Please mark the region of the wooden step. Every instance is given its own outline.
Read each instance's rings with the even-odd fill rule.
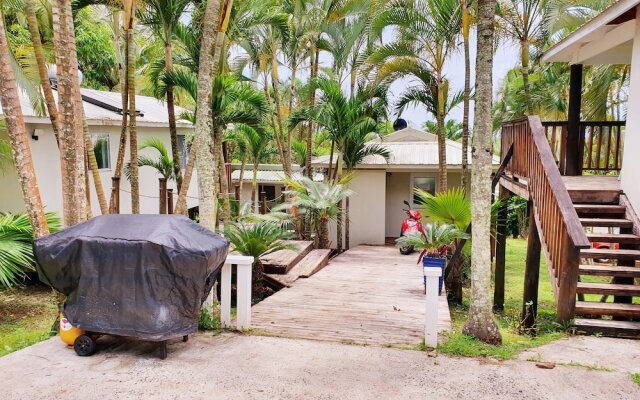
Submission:
[[[276,274],[285,274],[289,271],[313,249],[313,241],[288,241],[296,248],[293,250],[280,250],[261,257],[261,260],[263,264],[265,273]]]
[[[268,280],[279,288],[290,287],[300,278],[307,278],[318,272],[328,264],[331,250],[325,249],[317,249],[309,252],[302,260],[292,267],[290,271],[285,274],[264,274]]]
[[[620,243],[625,244],[640,244],[640,236],[632,234],[620,234],[598,233],[587,233],[586,235],[590,242]]]
[[[639,339],[640,337],[640,322],[621,321],[594,319],[583,319],[579,318],[574,320],[574,325],[579,332],[583,332],[591,334],[601,334],[608,336]]]
[[[622,266],[600,265],[579,265],[579,271],[580,275],[604,276],[617,277],[621,277],[640,278],[640,268],[634,267]]]
[[[602,215],[614,215],[623,216],[625,215],[626,207],[621,205],[601,204],[575,204],[574,206],[579,216],[580,215],[589,215],[593,214]]]
[[[617,259],[636,260],[640,260],[640,250],[620,249],[599,249],[592,248],[588,249],[584,249],[580,250],[580,254],[581,258],[606,259]]]
[[[580,222],[581,222],[583,226],[596,227],[612,227],[629,228],[633,227],[633,222],[627,219],[623,219],[621,218],[617,219],[597,218],[580,218]]]
[[[624,317],[640,317],[640,304],[607,303],[599,302],[595,302],[577,301],[575,311],[577,315],[590,316],[601,316]]]
[[[617,284],[605,283],[578,282],[577,287],[577,293],[586,294],[614,295],[621,296],[640,296],[640,285]]]

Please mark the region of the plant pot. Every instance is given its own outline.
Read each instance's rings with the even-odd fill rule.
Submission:
[[[438,295],[440,295],[442,291],[444,275],[444,270],[446,266],[446,258],[442,257],[430,257],[424,256],[422,262],[423,260],[423,267],[438,267],[442,269],[442,273],[439,279],[438,291]],[[426,291],[426,275],[424,278],[425,288]]]

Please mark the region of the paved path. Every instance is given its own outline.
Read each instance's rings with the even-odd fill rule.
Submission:
[[[346,343],[369,344],[387,346],[416,347],[424,338],[424,316],[425,308],[422,269],[416,265],[417,254],[402,256],[395,247],[370,246],[358,246],[333,259],[328,266],[310,278],[297,280],[291,288],[285,288],[252,308],[252,325],[257,333],[286,337],[322,340]],[[450,330],[450,317],[446,296],[441,295],[439,305],[439,331]]]
[[[430,357],[424,352],[368,346],[355,346],[336,343],[231,334],[213,337],[209,334],[201,334],[184,343],[177,341],[170,343],[168,358],[160,361],[152,344],[133,341],[120,341],[106,337],[99,339],[99,352],[91,357],[78,357],[56,337],[0,359],[1,400],[92,400],[96,399],[143,400],[291,399],[324,400],[397,399],[401,400],[448,399],[559,399],[636,400],[640,398],[640,389],[625,370],[606,371],[559,365],[551,370],[536,368],[533,362],[521,361],[499,362],[483,359],[453,358],[442,356]],[[608,358],[625,357],[612,351]],[[636,346],[637,342],[629,341],[628,346]]]

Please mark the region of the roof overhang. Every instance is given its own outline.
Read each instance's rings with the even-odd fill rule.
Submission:
[[[546,51],[542,58],[542,62],[562,62],[574,64],[596,65],[601,64],[631,64],[632,46],[636,28],[636,9],[640,0],[620,0]]]

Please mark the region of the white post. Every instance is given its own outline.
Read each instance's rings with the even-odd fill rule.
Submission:
[[[442,269],[439,267],[424,267],[424,275],[426,278],[425,314],[425,346],[436,349],[438,340],[438,334],[437,327],[438,323],[439,279],[442,274]]]
[[[220,314],[222,328],[226,328],[230,327],[231,317],[231,287],[232,265],[227,262],[225,262],[221,272],[221,307]]]
[[[253,259],[250,257],[246,257],[250,260],[237,264],[237,329],[239,330],[251,328],[251,322],[252,272]]]

